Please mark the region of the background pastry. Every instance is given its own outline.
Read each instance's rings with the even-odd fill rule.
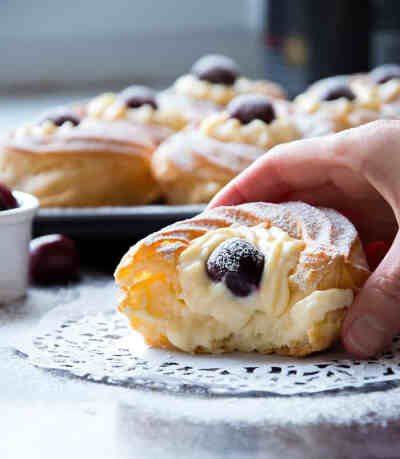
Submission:
[[[393,79],[400,79],[400,66],[397,64],[383,64],[373,69],[367,73],[356,74],[351,76],[350,82],[353,83],[353,82],[366,84],[373,85],[378,85],[383,84]]]
[[[150,170],[151,155],[158,145],[175,131],[164,124],[155,122],[157,109],[148,109],[149,103],[138,104],[135,109],[129,110],[122,104],[118,102],[116,95],[109,94],[93,99],[85,108],[85,117],[80,119],[68,111],[65,113],[57,112],[57,117],[52,115],[34,124],[23,126],[10,133],[0,142],[0,181],[14,188],[34,194],[39,198],[42,207],[65,206],[94,206],[147,204],[159,196],[159,190]]]
[[[170,107],[163,103],[161,104],[156,91],[148,87],[136,85],[132,85],[119,93],[106,93],[99,96],[90,101],[87,106],[86,111],[88,117],[110,121],[123,120],[135,124],[141,124],[161,126],[177,131],[183,128],[190,121],[186,118],[185,113]]]
[[[149,236],[130,249],[117,268],[116,279],[121,289],[120,311],[128,317],[132,327],[143,335],[148,343],[161,347],[175,347],[188,352],[203,352],[254,351],[301,356],[329,347],[339,337],[341,326],[346,310],[352,303],[354,293],[368,277],[368,268],[356,230],[346,218],[331,209],[318,209],[303,203],[272,204],[255,203],[209,210],[192,219],[177,223]]]
[[[243,95],[233,99],[225,111],[210,115],[199,123],[191,125],[181,132],[167,139],[155,152],[152,161],[152,170],[169,204],[178,204],[207,202],[228,182],[267,150],[275,145],[298,138],[299,134],[293,123],[286,116],[286,107],[282,107],[265,96],[259,95]]]
[[[204,101],[212,102],[220,106],[224,106],[230,102],[234,97],[241,94],[252,93],[263,94],[270,97],[280,99],[286,98],[286,94],[282,87],[275,83],[265,80],[254,80],[241,76],[239,67],[235,61],[228,57],[220,55],[207,55],[195,62],[191,69],[190,73],[182,76],[175,82],[173,87],[176,93],[183,95],[187,97]]]
[[[386,64],[376,68],[359,78],[355,79],[352,83],[355,90],[362,91],[368,94],[371,99],[374,98],[379,106],[380,114],[382,118],[395,118],[400,116],[400,66],[395,64]]]
[[[380,102],[370,90],[362,86],[358,86],[355,81],[351,82],[350,78],[345,76],[329,78],[313,85],[306,91],[295,99],[294,104],[294,117],[293,117],[304,137],[312,137],[341,131],[350,128],[355,127],[380,118]]]

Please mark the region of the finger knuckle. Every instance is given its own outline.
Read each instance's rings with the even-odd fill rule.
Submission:
[[[394,272],[390,273],[383,273],[378,276],[374,281],[373,287],[383,298],[388,299],[393,302],[400,304],[400,272]]]

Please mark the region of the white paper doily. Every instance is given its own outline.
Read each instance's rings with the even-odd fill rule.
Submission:
[[[198,392],[216,395],[262,395],[271,394],[292,395],[304,393],[313,393],[346,388],[358,388],[375,383],[400,380],[400,340],[395,338],[392,350],[379,358],[368,361],[353,360],[348,355],[337,352],[327,352],[303,359],[297,359],[271,355],[250,354],[208,355],[189,355],[182,353],[150,348],[144,344],[142,338],[129,329],[125,318],[110,309],[110,302],[115,303],[114,288],[87,291],[79,300],[69,304],[61,312],[53,311],[48,319],[43,322],[24,345],[19,347],[32,364],[43,368],[61,370],[85,379],[129,387],[144,387],[161,390]],[[108,306],[107,310],[95,313],[100,302]]]

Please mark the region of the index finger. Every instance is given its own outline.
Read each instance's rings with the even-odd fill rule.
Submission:
[[[330,170],[327,166],[331,160],[332,144],[332,135],[322,138],[306,139],[280,145],[272,149],[261,157],[233,180],[216,195],[208,207],[215,207],[223,205],[233,205],[248,202],[260,201],[275,202],[284,201],[290,193],[294,191],[312,189],[328,183]]]

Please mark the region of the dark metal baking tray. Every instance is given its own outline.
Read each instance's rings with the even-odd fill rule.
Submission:
[[[52,208],[40,209],[34,221],[34,232],[35,236],[53,233],[63,233],[79,239],[108,239],[137,238],[158,230],[167,225],[196,215],[204,209],[206,205],[184,205],[180,206],[160,205],[147,205],[145,206],[118,207],[76,208]]]

